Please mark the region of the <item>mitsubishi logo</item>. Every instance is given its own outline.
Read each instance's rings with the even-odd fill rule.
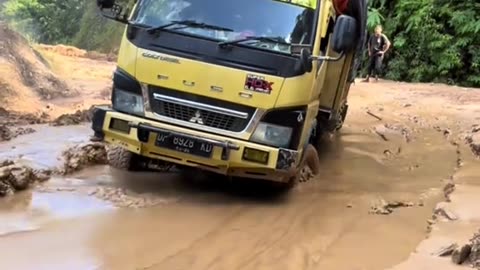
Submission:
[[[201,114],[199,110],[198,109],[195,113],[195,115],[189,120],[190,122],[199,124],[204,125],[203,119]]]

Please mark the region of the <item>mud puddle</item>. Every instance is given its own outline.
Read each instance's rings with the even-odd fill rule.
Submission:
[[[37,169],[51,169],[62,165],[61,157],[62,153],[69,145],[73,145],[88,141],[91,131],[87,125],[69,126],[52,128],[47,125],[35,125],[34,128],[37,132],[28,134],[0,144],[0,160],[10,159],[13,160],[21,160],[24,164]]]
[[[69,219],[95,213],[100,213],[112,208],[111,205],[100,200],[93,198],[76,194],[54,193],[46,193],[25,191],[13,197],[0,198],[0,237],[4,237],[13,234],[38,230],[47,225],[58,220]]]
[[[462,175],[466,186],[478,183],[476,171],[464,157],[465,149],[460,150],[454,141],[461,142],[466,138],[457,138],[454,122],[457,116],[440,115],[435,111],[419,115],[420,100],[407,107],[408,93],[377,89],[384,95],[360,93],[354,96],[353,110],[343,130],[329,142],[321,146],[321,172],[318,177],[293,189],[289,193],[269,194],[256,182],[226,182],[216,177],[195,180],[174,174],[117,172],[105,166],[90,167],[67,176],[55,177],[35,189],[32,198],[43,198],[44,204],[56,206],[36,221],[30,207],[23,207],[21,201],[7,203],[2,210],[14,226],[3,230],[12,232],[1,237],[2,266],[8,269],[259,269],[361,269],[378,270],[388,268],[407,259],[414,249],[421,256],[438,248],[439,241],[448,245],[456,230],[447,230],[434,239],[436,244],[422,242],[430,230],[435,234],[439,228],[428,222],[437,203],[444,200],[444,185]],[[16,138],[7,144],[0,144],[1,155],[23,155],[23,159],[41,166],[50,166],[60,162],[57,158],[66,147],[65,142],[72,145],[86,141],[91,133],[89,128],[84,126],[52,128]],[[477,193],[466,193],[460,185],[452,195],[452,203],[458,201],[467,212],[449,208],[460,221],[467,216],[464,237],[472,237],[468,218],[473,212],[455,195],[458,190],[460,198],[469,198]],[[421,269],[422,262],[407,263],[401,269]],[[378,203],[388,211],[371,211]],[[393,100],[391,109],[384,105]],[[447,258],[435,258],[444,263]],[[66,205],[64,209],[56,208],[62,204]],[[373,118],[366,110],[378,116]]]
[[[413,140],[407,141],[402,133],[389,133],[387,142],[371,131],[361,132],[354,121],[353,127],[346,127],[343,132],[322,148],[320,176],[299,186],[288,193],[267,196],[256,183],[228,183],[214,179],[204,179],[197,182],[171,174],[117,172],[103,166],[92,167],[66,177],[56,177],[36,190],[46,201],[55,204],[68,204],[68,198],[79,198],[81,207],[90,210],[88,200],[102,201],[118,210],[73,217],[76,222],[68,222],[62,219],[49,223],[40,230],[26,234],[10,235],[0,241],[0,251],[14,246],[35,254],[32,259],[40,269],[80,269],[161,269],[383,269],[404,260],[426,234],[428,218],[435,203],[441,199],[441,180],[453,172],[456,162],[456,148],[450,145],[439,147],[445,140],[442,134],[429,129],[412,135]],[[413,207],[397,208],[386,216],[369,213],[371,205],[379,199],[416,202]],[[30,269],[32,264],[21,260],[21,255],[10,250],[3,263],[16,269]],[[375,123],[368,120],[363,125],[374,127]],[[360,249],[357,243],[370,243]],[[74,235],[67,243],[65,235]],[[396,154],[387,156],[385,149]],[[50,249],[43,249],[46,240]]]

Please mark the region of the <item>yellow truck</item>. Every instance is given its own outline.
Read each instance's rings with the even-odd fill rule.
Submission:
[[[110,165],[116,168],[130,170],[141,170],[149,167],[166,168],[172,165],[182,168],[194,168],[234,177],[270,180],[291,187],[297,182],[300,169],[306,164],[313,166],[317,153],[316,144],[322,133],[338,130],[346,118],[348,92],[356,71],[355,60],[363,48],[366,20],[366,0],[136,0],[129,9],[116,0],[97,0],[97,4],[104,16],[126,25],[118,56],[118,64],[113,76],[112,107],[96,107],[92,123],[95,138],[113,145],[108,154]]]

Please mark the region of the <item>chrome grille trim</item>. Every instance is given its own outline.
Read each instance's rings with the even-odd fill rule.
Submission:
[[[168,102],[197,109],[230,116],[243,119],[248,119],[249,116],[248,113],[241,112],[210,105],[176,98],[155,93],[153,93],[153,96],[156,100]]]
[[[266,111],[259,109],[257,109],[248,124],[247,124],[245,129],[239,132],[230,131],[211,127],[190,122],[179,120],[172,118],[163,116],[159,114],[150,112],[146,114],[147,117],[174,124],[180,126],[191,128],[206,132],[212,132],[218,134],[246,140],[248,140],[262,117]]]

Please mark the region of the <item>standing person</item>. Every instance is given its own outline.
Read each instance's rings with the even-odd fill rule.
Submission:
[[[369,63],[368,72],[367,76],[364,82],[369,82],[370,76],[374,75],[376,80],[378,81],[378,75],[380,74],[382,66],[382,62],[385,54],[389,49],[391,44],[388,38],[382,33],[383,29],[381,25],[376,26],[374,35],[371,36],[368,42]]]

